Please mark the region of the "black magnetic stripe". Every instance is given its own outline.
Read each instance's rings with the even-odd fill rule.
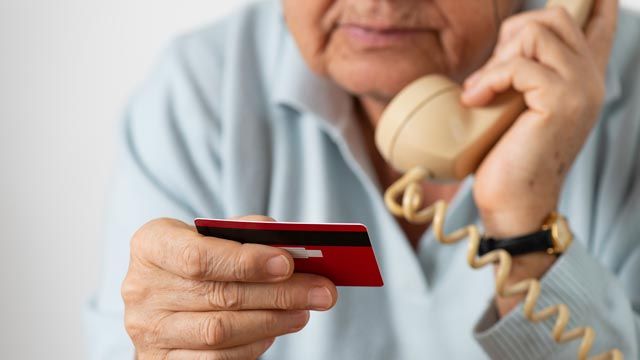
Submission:
[[[344,232],[277,230],[262,230],[209,227],[199,226],[197,229],[199,233],[205,236],[214,237],[236,241],[242,243],[253,243],[269,245],[271,244],[286,245],[332,246],[371,246],[370,241],[366,232]]]

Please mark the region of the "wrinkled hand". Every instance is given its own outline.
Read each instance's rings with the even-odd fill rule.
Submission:
[[[545,217],[556,208],[565,176],[598,117],[603,101],[605,89],[605,71],[615,30],[618,7],[617,0],[595,0],[593,12],[584,32],[563,8],[557,7],[518,14],[503,22],[496,48],[489,62],[466,80],[462,101],[469,106],[481,106],[490,102],[497,94],[513,88],[523,94],[527,108],[492,150],[477,170],[474,188],[474,196],[487,232],[497,237],[515,236],[538,230]]]
[[[125,320],[126,328],[135,346],[138,359],[255,359],[268,349],[277,336],[302,330],[309,318],[309,310],[326,310],[333,307],[337,299],[337,289],[328,279],[310,274],[293,274],[293,259],[286,251],[272,247],[252,244],[241,244],[227,240],[201,236],[194,228],[176,220],[158,219],[145,225],[132,237],[130,266],[122,287],[122,293],[125,303]],[[265,221],[264,217],[251,217],[243,219]]]

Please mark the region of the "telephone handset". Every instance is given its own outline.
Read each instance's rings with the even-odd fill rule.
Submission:
[[[448,245],[469,238],[467,261],[475,269],[491,264],[497,264],[495,291],[502,296],[526,295],[524,302],[524,315],[530,321],[539,322],[555,316],[555,322],[552,332],[554,340],[561,343],[582,339],[578,352],[578,359],[586,359],[595,339],[595,333],[591,327],[580,327],[567,330],[570,315],[568,307],[564,304],[552,305],[536,312],[536,305],[540,292],[540,282],[536,279],[527,279],[507,287],[506,281],[511,270],[511,257],[505,250],[494,250],[480,257],[477,256],[480,240],[479,230],[474,224],[447,234],[443,233],[448,204],[441,200],[426,208],[421,208],[423,196],[421,182],[426,179],[446,180],[464,178],[475,170],[486,155],[499,139],[525,109],[523,96],[513,90],[497,96],[488,107],[468,108],[460,104],[461,86],[441,75],[428,75],[413,82],[400,92],[385,109],[376,130],[376,145],[387,162],[405,174],[385,192],[385,204],[395,216],[402,216],[414,224],[431,222],[436,240]],[[547,6],[563,6],[579,25],[585,25],[593,5],[593,0],[548,0]],[[617,348],[594,357],[600,359],[623,359],[623,355]]]
[[[484,157],[525,108],[522,95],[514,91],[505,93],[495,99],[490,106],[474,108],[463,107],[460,102],[461,86],[442,75],[433,74],[423,77],[415,81],[402,90],[391,102],[383,113],[376,131],[376,144],[383,157],[399,171],[407,171],[417,166],[423,167],[431,179],[462,179],[475,170]],[[580,25],[585,25],[594,0],[549,0],[546,6],[563,6]]]

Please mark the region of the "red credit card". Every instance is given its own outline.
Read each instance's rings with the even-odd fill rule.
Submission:
[[[293,256],[295,265],[295,272],[317,274],[332,280],[336,286],[358,286],[379,287],[384,285],[371,243],[365,226],[361,224],[336,224],[330,223],[322,224],[250,221],[235,220],[204,219],[200,218],[195,220],[195,224],[199,233],[205,236],[214,237],[236,241],[242,243],[252,243],[272,246],[285,249]]]

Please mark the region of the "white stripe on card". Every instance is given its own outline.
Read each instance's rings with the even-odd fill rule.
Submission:
[[[298,247],[282,247],[282,249],[287,251],[291,254],[294,259],[321,258],[323,257],[323,254],[321,250],[308,250],[304,248]]]

